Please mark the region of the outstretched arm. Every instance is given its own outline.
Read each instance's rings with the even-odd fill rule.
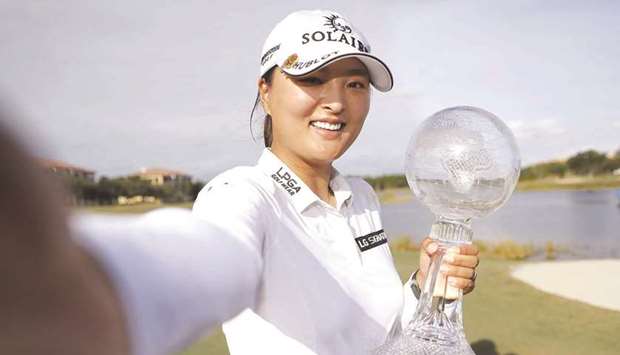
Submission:
[[[113,284],[121,299],[131,343],[132,355],[162,355],[178,352],[203,336],[207,330],[235,316],[244,309],[255,305],[262,264],[260,257],[235,236],[193,216],[189,210],[168,208],[158,210],[139,216],[76,216],[72,224],[74,239],[92,253],[100,262],[107,275],[111,276]]]
[[[60,191],[0,124],[0,163],[3,168],[0,179],[0,276],[4,284],[0,298],[0,354],[40,354],[163,355],[178,351],[195,341],[209,329],[234,316],[246,308],[254,306],[262,265],[260,255],[236,236],[192,216],[190,210],[166,209],[135,217],[76,216],[69,218]]]

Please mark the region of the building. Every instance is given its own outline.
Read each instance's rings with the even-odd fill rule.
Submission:
[[[57,175],[62,177],[67,176],[71,177],[82,178],[93,183],[95,179],[95,171],[90,170],[72,165],[62,161],[49,159],[38,159],[39,163],[45,168]]]
[[[139,172],[129,175],[133,177],[138,177],[141,179],[149,181],[153,186],[159,186],[170,183],[171,184],[176,184],[186,182],[191,182],[192,177],[185,173],[177,171],[159,168],[142,168]]]

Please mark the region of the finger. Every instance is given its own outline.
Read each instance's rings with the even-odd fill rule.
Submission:
[[[453,287],[460,289],[464,291],[464,295],[466,293],[465,291],[470,292],[472,291],[475,285],[475,282],[471,280],[466,278],[455,277],[451,277],[449,278],[448,279],[448,284]]]
[[[478,256],[467,255],[453,254],[449,253],[444,257],[444,261],[452,265],[472,268],[476,268],[479,264],[479,260]]]
[[[430,256],[432,255],[438,250],[439,246],[434,240],[429,237],[427,237],[422,241],[421,245],[426,254]]]
[[[444,264],[440,266],[440,270],[444,275],[468,279],[472,279],[474,275],[474,269],[465,267],[456,266],[448,264]]]
[[[477,246],[474,244],[464,244],[460,246],[460,254],[465,255],[477,255],[479,254],[479,250]]]
[[[470,280],[470,282],[468,286],[463,289],[463,295],[464,295],[468,294],[474,290],[476,284],[475,280]]]

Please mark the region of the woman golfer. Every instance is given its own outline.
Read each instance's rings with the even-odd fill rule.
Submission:
[[[247,310],[223,326],[231,355],[267,354],[365,354],[385,341],[388,334],[407,322],[412,310],[403,313],[404,305],[415,308],[416,300],[409,282],[404,288],[394,267],[380,215],[380,205],[371,187],[363,179],[346,177],[332,166],[333,162],[345,153],[360,133],[369,110],[372,86],[384,93],[392,88],[392,76],[386,64],[371,52],[367,39],[341,15],[332,11],[300,11],[291,14],[275,26],[263,46],[258,84],[259,101],[265,113],[264,134],[265,148],[256,166],[235,168],[218,175],[200,192],[193,209],[195,215],[236,236],[252,251],[257,280],[252,303]],[[473,288],[472,276],[478,261],[476,247],[468,246],[462,248],[447,271],[456,287],[469,291]],[[428,265],[428,255],[422,257],[422,269]],[[429,253],[437,247],[423,243]],[[418,273],[420,283],[424,274]]]
[[[319,355],[368,354],[401,328],[417,303],[413,289],[425,279],[430,257],[438,247],[427,238],[423,243],[419,269],[403,286],[394,267],[380,215],[380,205],[371,187],[361,179],[345,177],[331,166],[347,150],[359,134],[369,110],[372,86],[383,93],[392,89],[392,76],[385,63],[373,54],[366,38],[347,20],[333,11],[300,11],[287,16],[269,34],[260,57],[259,101],[266,114],[264,121],[265,148],[256,166],[232,168],[213,179],[201,192],[192,211],[165,208],[139,217],[76,217],[69,220],[59,198],[28,156],[0,126],[0,162],[4,170],[0,177],[0,268],[6,291],[0,299],[0,354],[128,354],[147,355],[172,354],[191,344],[212,327],[223,323],[231,355]],[[478,258],[475,246],[464,246],[446,258],[445,272],[452,285],[471,292]]]

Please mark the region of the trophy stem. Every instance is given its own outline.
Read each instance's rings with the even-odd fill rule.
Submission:
[[[473,236],[473,231],[471,227],[471,219],[457,220],[445,218],[440,216],[436,220],[431,227],[430,237],[437,241],[448,243],[471,243]]]
[[[404,331],[405,335],[426,343],[432,348],[443,349],[459,350],[453,353],[466,354],[470,351],[464,335],[462,316],[462,290],[449,285],[448,278],[441,271],[441,266],[446,253],[452,248],[471,242],[473,234],[469,220],[454,221],[439,217],[431,228],[431,237],[440,245],[436,253],[432,256],[430,265],[417,308],[412,320]],[[445,311],[449,306],[450,312]]]

